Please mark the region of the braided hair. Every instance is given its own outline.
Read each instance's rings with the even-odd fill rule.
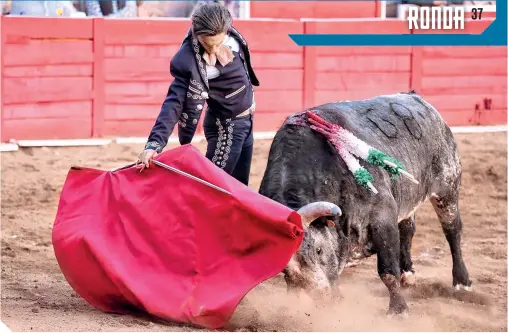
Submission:
[[[215,1],[211,2],[207,1],[196,9],[192,15],[191,19],[192,23],[192,32],[195,37],[202,36],[214,36],[223,33],[227,33],[228,30],[232,23],[232,16],[226,7]]]

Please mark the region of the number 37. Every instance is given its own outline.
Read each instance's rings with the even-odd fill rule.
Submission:
[[[472,16],[471,16],[473,20],[481,20],[482,18],[482,16],[483,8],[472,8]]]

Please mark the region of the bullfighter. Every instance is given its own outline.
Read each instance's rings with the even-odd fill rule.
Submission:
[[[150,133],[143,152],[139,155],[138,160],[142,167],[149,167],[149,161],[162,151],[177,122],[180,145],[190,144],[197,128],[198,123],[206,100],[207,108],[203,124],[207,146],[206,157],[239,181],[248,186],[253,150],[253,114],[255,109],[254,86],[260,86],[251,64],[251,54],[246,40],[232,25],[232,17],[227,8],[217,2],[207,2],[195,10],[191,18],[192,24],[179,50],[170,62],[170,71],[174,79],[170,86],[160,112]]]

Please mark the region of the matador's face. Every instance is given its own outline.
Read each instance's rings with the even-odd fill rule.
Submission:
[[[199,36],[198,39],[199,41],[203,46],[208,54],[216,54],[219,50],[219,48],[223,43],[225,39],[226,35],[225,33],[221,33],[216,35],[210,36]]]

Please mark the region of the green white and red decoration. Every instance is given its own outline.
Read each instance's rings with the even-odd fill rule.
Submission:
[[[416,184],[420,184],[412,175],[408,173],[402,163],[396,159],[369,145],[355,136],[349,131],[338,125],[332,124],[321,118],[311,111],[307,111],[308,119],[312,129],[324,135],[335,148],[354,176],[357,183],[377,194],[378,192],[373,185],[374,178],[366,169],[361,166],[357,158],[360,158],[369,163],[383,168],[391,174],[393,179],[398,178],[401,174]]]

